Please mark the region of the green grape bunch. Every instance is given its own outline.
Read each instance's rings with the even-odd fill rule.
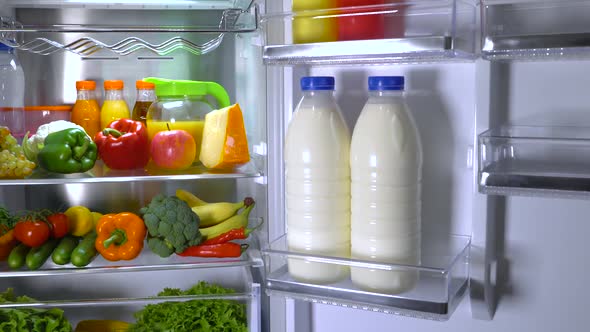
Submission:
[[[10,132],[9,128],[0,125],[0,178],[12,178],[10,179],[24,178],[32,174],[33,170],[36,166],[34,162],[29,161],[26,157],[22,148],[18,143],[17,139]]]

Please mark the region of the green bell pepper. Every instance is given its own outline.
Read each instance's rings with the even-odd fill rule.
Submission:
[[[91,169],[94,165],[97,158],[97,146],[87,135],[84,131],[77,128],[71,128],[49,134],[44,141],[44,146],[37,156],[38,164],[47,171],[59,173],[74,173],[85,172]]]

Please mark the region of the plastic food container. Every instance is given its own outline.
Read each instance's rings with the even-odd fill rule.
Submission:
[[[39,126],[54,121],[59,120],[63,120],[70,121],[71,109],[73,108],[70,106],[26,106],[25,109],[25,132],[30,132],[31,134],[35,134]]]

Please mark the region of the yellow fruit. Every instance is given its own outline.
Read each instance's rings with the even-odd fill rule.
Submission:
[[[80,321],[76,327],[75,332],[114,332],[127,331],[130,324],[122,321],[110,320],[84,320]]]
[[[243,117],[239,104],[235,104],[228,107],[210,112],[206,115],[200,156],[200,160],[206,168],[226,170],[245,164],[250,160],[247,140]]]
[[[235,215],[244,205],[244,201],[235,203],[223,202],[206,204],[206,205],[192,207],[192,211],[198,215],[200,220],[199,227],[208,227],[216,225]]]
[[[97,223],[97,221],[104,215],[98,212],[93,212],[95,211],[91,212],[93,219],[93,223],[95,227]]]
[[[293,20],[293,43],[297,44],[302,43],[311,43],[337,41],[338,37],[338,33],[337,18],[335,17],[336,11],[322,12],[313,12],[305,13],[305,11],[316,10],[322,10],[336,8],[337,4],[335,0],[293,0],[293,11],[297,12]]]
[[[94,229],[94,218],[91,211],[87,208],[83,206],[73,206],[66,210],[65,213],[69,220],[69,233],[75,236],[83,236],[85,235]]]
[[[208,203],[202,200],[193,194],[185,190],[181,189],[177,189],[175,193],[177,197],[183,201],[185,201],[189,206],[190,207],[202,206],[208,204]]]

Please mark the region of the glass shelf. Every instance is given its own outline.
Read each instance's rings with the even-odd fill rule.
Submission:
[[[471,60],[475,58],[475,22],[476,12],[474,4],[467,1],[456,0],[446,1],[402,1],[379,5],[335,8],[335,9],[310,10],[278,13],[269,13],[262,18],[261,25],[266,31],[267,38],[263,53],[264,63],[275,65],[373,63],[403,63],[457,60]],[[316,32],[305,35],[303,30],[297,25],[299,20],[307,20],[330,26],[336,31],[322,40],[316,40],[310,37]],[[351,17],[369,22],[379,22],[383,29],[358,34],[347,35],[342,28]],[[309,22],[309,30],[313,27]]]
[[[590,128],[584,127],[541,127],[507,126],[486,131],[479,136],[479,191],[484,194],[515,195],[590,198]]]
[[[148,55],[167,56],[178,50],[184,50],[196,55],[204,55],[216,49],[221,44],[225,33],[253,32],[258,28],[257,9],[252,0],[246,1],[174,1],[170,3],[159,1],[127,1],[112,3],[101,1],[93,1],[89,4],[85,1],[11,1],[9,5],[15,8],[15,18],[0,17],[0,42],[20,50],[42,55],[48,55],[63,51],[70,52],[84,57],[93,56],[126,55],[137,53]],[[166,10],[166,15],[162,15],[161,10]],[[198,36],[189,34],[198,31]]]
[[[359,309],[437,320],[447,320],[459,302],[467,288],[468,280],[468,262],[470,238],[465,236],[442,236],[434,234],[422,234],[421,265],[407,265],[383,263],[329,256],[310,255],[288,251],[286,236],[281,237],[270,245],[263,253],[267,259],[267,272],[266,287],[269,294],[318,303],[342,306]],[[415,276],[415,286],[399,294],[387,294],[363,290],[354,285],[349,277],[341,281],[327,284],[316,284],[294,279],[289,273],[288,262],[296,262],[297,260],[334,265],[347,269],[352,268],[368,268],[374,270],[393,270],[392,281],[403,273],[407,276]]]
[[[249,331],[260,331],[260,285],[254,282],[248,268],[240,267],[231,267],[221,271],[209,270],[201,271],[197,274],[193,271],[158,271],[147,274],[128,273],[112,275],[55,276],[51,280],[51,285],[41,283],[35,278],[12,278],[3,280],[1,292],[12,287],[16,296],[25,295],[34,299],[34,302],[20,303],[0,303],[0,310],[11,309],[47,309],[58,308],[64,310],[64,315],[74,328],[80,320],[106,319],[123,321],[131,323],[135,322],[134,314],[149,305],[167,302],[208,301],[234,301],[244,305]],[[155,297],[163,288],[178,288],[185,290],[202,281],[235,291],[233,293],[186,296],[177,296]]]
[[[193,180],[254,178],[262,176],[262,173],[256,169],[255,162],[251,161],[247,164],[236,169],[231,172],[217,172],[213,170],[209,170],[201,165],[192,167],[186,170],[180,171],[169,171],[157,169],[150,164],[144,169],[123,171],[107,169],[101,161],[97,161],[93,169],[84,173],[66,174],[48,173],[40,169],[34,170],[33,174],[25,179],[4,180],[0,180],[0,186],[11,185],[36,185],[59,184],[90,183],[102,183],[125,182],[133,181],[135,182],[158,181],[176,181]]]
[[[214,9],[230,9],[232,8],[246,10],[253,4],[254,0],[121,0],[112,2],[101,0],[5,0],[6,5],[13,7],[20,8],[92,8],[115,9],[197,9],[201,10]]]
[[[9,268],[6,262],[0,262],[0,279],[16,277],[37,276],[48,276],[78,274],[92,274],[119,273],[143,271],[178,270],[187,270],[217,268],[236,267],[262,267],[264,263],[260,254],[259,244],[255,236],[250,236],[248,240],[240,241],[240,243],[246,243],[250,246],[240,257],[232,258],[216,258],[184,257],[174,254],[169,257],[163,258],[152,252],[145,242],[143,251],[135,259],[127,261],[117,261],[113,262],[105,259],[99,254],[85,267],[77,267],[71,264],[62,265],[58,265],[53,262],[51,256],[38,270],[28,270],[26,266],[16,270]],[[250,221],[251,226],[261,224],[261,220],[255,218]]]
[[[568,2],[553,0],[543,2],[498,0],[482,0],[483,29],[482,54],[484,58],[492,60],[528,60],[569,57],[587,57],[590,53],[590,23],[587,19],[590,15],[590,1],[574,1]]]

